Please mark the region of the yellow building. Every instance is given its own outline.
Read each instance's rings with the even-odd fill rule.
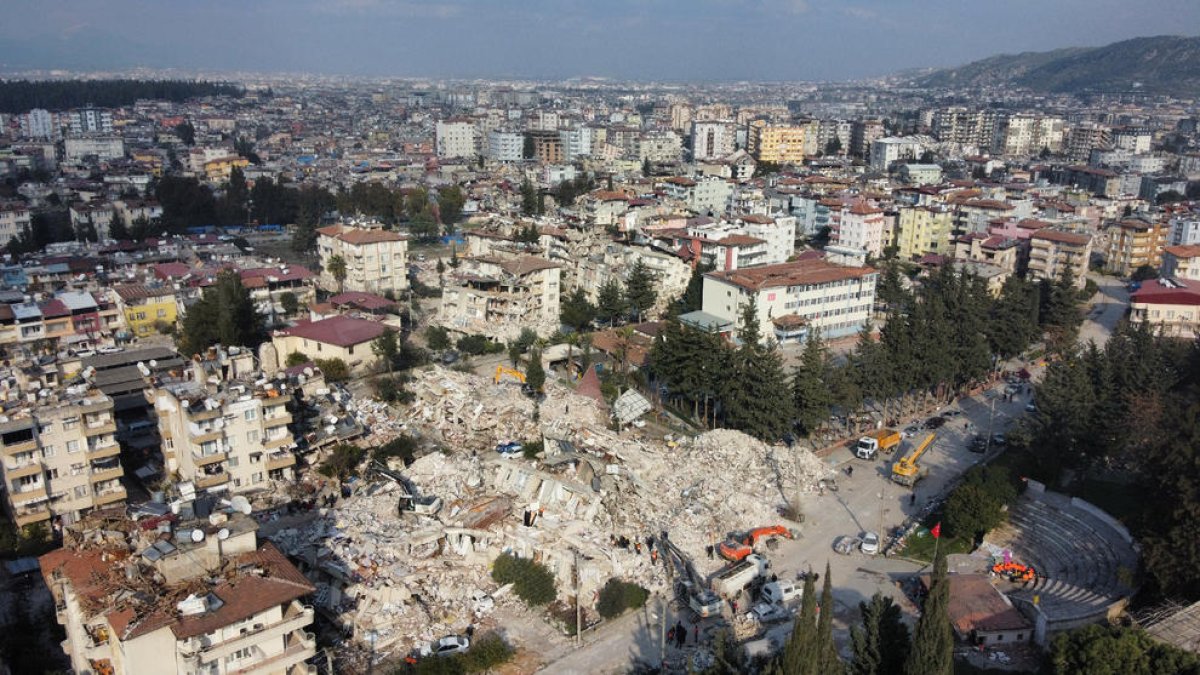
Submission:
[[[217,183],[228,181],[234,167],[243,169],[249,165],[249,160],[238,156],[228,156],[206,161],[204,165],[205,178],[210,182]]]
[[[748,151],[759,162],[788,163],[802,163],[806,157],[805,147],[808,130],[807,126],[781,125],[773,125],[761,120],[750,123],[748,131]]]
[[[1137,219],[1128,219],[1110,223],[1105,229],[1108,240],[1106,256],[1106,268],[1109,272],[1123,276],[1128,276],[1141,267],[1151,267],[1157,269],[1162,263],[1163,248],[1167,242],[1168,228],[1159,222],[1149,222]]]
[[[931,253],[950,256],[954,253],[951,243],[951,235],[954,225],[952,211],[943,208],[931,207],[900,208],[895,244],[898,248],[898,255],[905,261]]]
[[[118,305],[130,332],[137,337],[144,337],[156,333],[160,325],[174,325],[178,317],[177,303],[172,289],[167,287],[154,287],[143,285],[126,285],[115,287],[118,298]]]

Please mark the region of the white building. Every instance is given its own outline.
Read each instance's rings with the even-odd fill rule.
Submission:
[[[435,130],[436,153],[439,158],[467,158],[476,156],[478,152],[478,136],[476,127],[472,122],[461,120],[454,121],[438,121]]]
[[[64,142],[64,154],[67,161],[77,162],[89,157],[94,157],[101,161],[124,158],[125,150],[123,141],[120,137],[97,136],[67,138]]]
[[[592,127],[581,126],[570,129],[559,130],[559,135],[562,148],[563,160],[570,162],[578,158],[592,156],[593,132]]]
[[[832,230],[831,241],[834,245],[857,250],[865,251],[869,256],[881,257],[885,239],[885,231],[887,227],[887,218],[882,210],[860,201],[849,207],[843,207],[840,219]]]
[[[458,268],[447,273],[438,313],[434,321],[447,329],[467,334],[479,334],[501,341],[515,340],[526,327],[543,336],[548,336],[558,330],[560,318],[560,266],[536,256],[523,256],[515,258],[481,257],[464,259]]]
[[[1200,214],[1175,215],[1170,221],[1170,231],[1168,245],[1175,246],[1200,244]]]
[[[74,135],[97,133],[102,134],[111,134],[113,130],[113,119],[111,111],[97,108],[84,108],[69,112],[67,118],[70,133]]]
[[[405,236],[378,228],[368,228],[346,225],[333,225],[318,229],[318,239],[317,244],[321,262],[320,284],[324,289],[337,292],[352,291],[381,294],[391,291],[399,293],[408,289],[407,266],[407,240]],[[339,281],[329,270],[330,262],[334,257],[338,257],[345,263],[345,278]]]
[[[887,137],[872,140],[870,154],[870,166],[872,170],[880,172],[887,172],[891,167],[893,163],[903,160],[918,160],[924,151],[924,144],[918,137]]]
[[[695,121],[692,128],[692,157],[694,161],[708,161],[721,159],[733,153],[736,146],[736,131],[735,126],[732,122],[724,121]]]
[[[641,161],[649,161],[653,163],[670,163],[679,161],[682,154],[682,143],[680,137],[672,131],[647,131],[640,136],[637,142],[637,158]]]
[[[25,204],[20,202],[0,202],[0,247],[6,246],[12,239],[22,234],[31,224],[31,212]]]
[[[739,232],[748,236],[764,240],[766,244],[767,253],[761,264],[769,265],[787,262],[795,250],[796,226],[796,217],[789,215],[781,215],[771,216],[754,214],[735,217],[733,222]]]
[[[675,177],[666,179],[662,185],[668,198],[680,201],[689,209],[697,213],[706,213],[711,212],[720,214],[725,212],[730,198],[734,192],[735,184],[720,177],[711,176],[698,179]]]
[[[61,135],[56,115],[44,109],[34,109],[19,116],[20,137],[34,139],[55,140]]]
[[[754,298],[764,341],[802,340],[814,329],[818,329],[824,338],[835,338],[856,333],[869,320],[874,302],[877,272],[869,267],[842,267],[820,259],[808,259],[782,264],[710,273],[705,276],[702,311],[736,327],[741,325],[742,308]]]
[[[489,133],[488,138],[487,157],[495,161],[507,163],[521,162],[524,158],[523,154],[524,148],[524,135],[520,133],[494,130]]]
[[[996,139],[994,146],[999,154],[1014,156],[1039,154],[1043,149],[1058,153],[1063,146],[1065,127],[1062,118],[1028,114],[1016,114],[1010,116],[997,126]]]

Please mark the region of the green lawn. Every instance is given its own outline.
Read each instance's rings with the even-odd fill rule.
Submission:
[[[927,562],[932,562],[933,558],[935,541],[927,529],[935,524],[940,516],[936,515],[923,527],[917,530],[907,539],[905,547],[901,553],[905,557]],[[973,541],[969,538],[950,537],[943,534],[937,545],[939,551],[946,554],[969,553],[973,548]]]

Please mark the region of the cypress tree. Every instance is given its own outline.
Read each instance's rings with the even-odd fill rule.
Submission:
[[[814,651],[815,668],[812,672],[821,675],[831,675],[838,672],[844,672],[845,668],[838,655],[832,634],[833,606],[833,596],[829,562],[827,561],[820,607]]]
[[[807,675],[814,672],[814,650],[817,632],[815,586],[811,575],[805,579],[800,610],[795,619],[793,630],[776,664],[775,671],[784,675]]]
[[[918,621],[912,647],[904,666],[904,675],[953,675],[953,634],[948,614],[949,586],[945,553],[940,553],[935,560],[929,592],[923,603],[921,616]]]
[[[657,299],[657,293],[655,289],[655,279],[643,261],[639,258],[632,267],[627,278],[624,292],[625,304],[635,316],[637,321],[641,321],[643,314],[649,311],[654,305]]]

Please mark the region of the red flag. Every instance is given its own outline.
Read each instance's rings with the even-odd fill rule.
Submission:
[[[941,528],[941,524],[939,521],[930,531],[932,535],[935,539],[940,538]]]

